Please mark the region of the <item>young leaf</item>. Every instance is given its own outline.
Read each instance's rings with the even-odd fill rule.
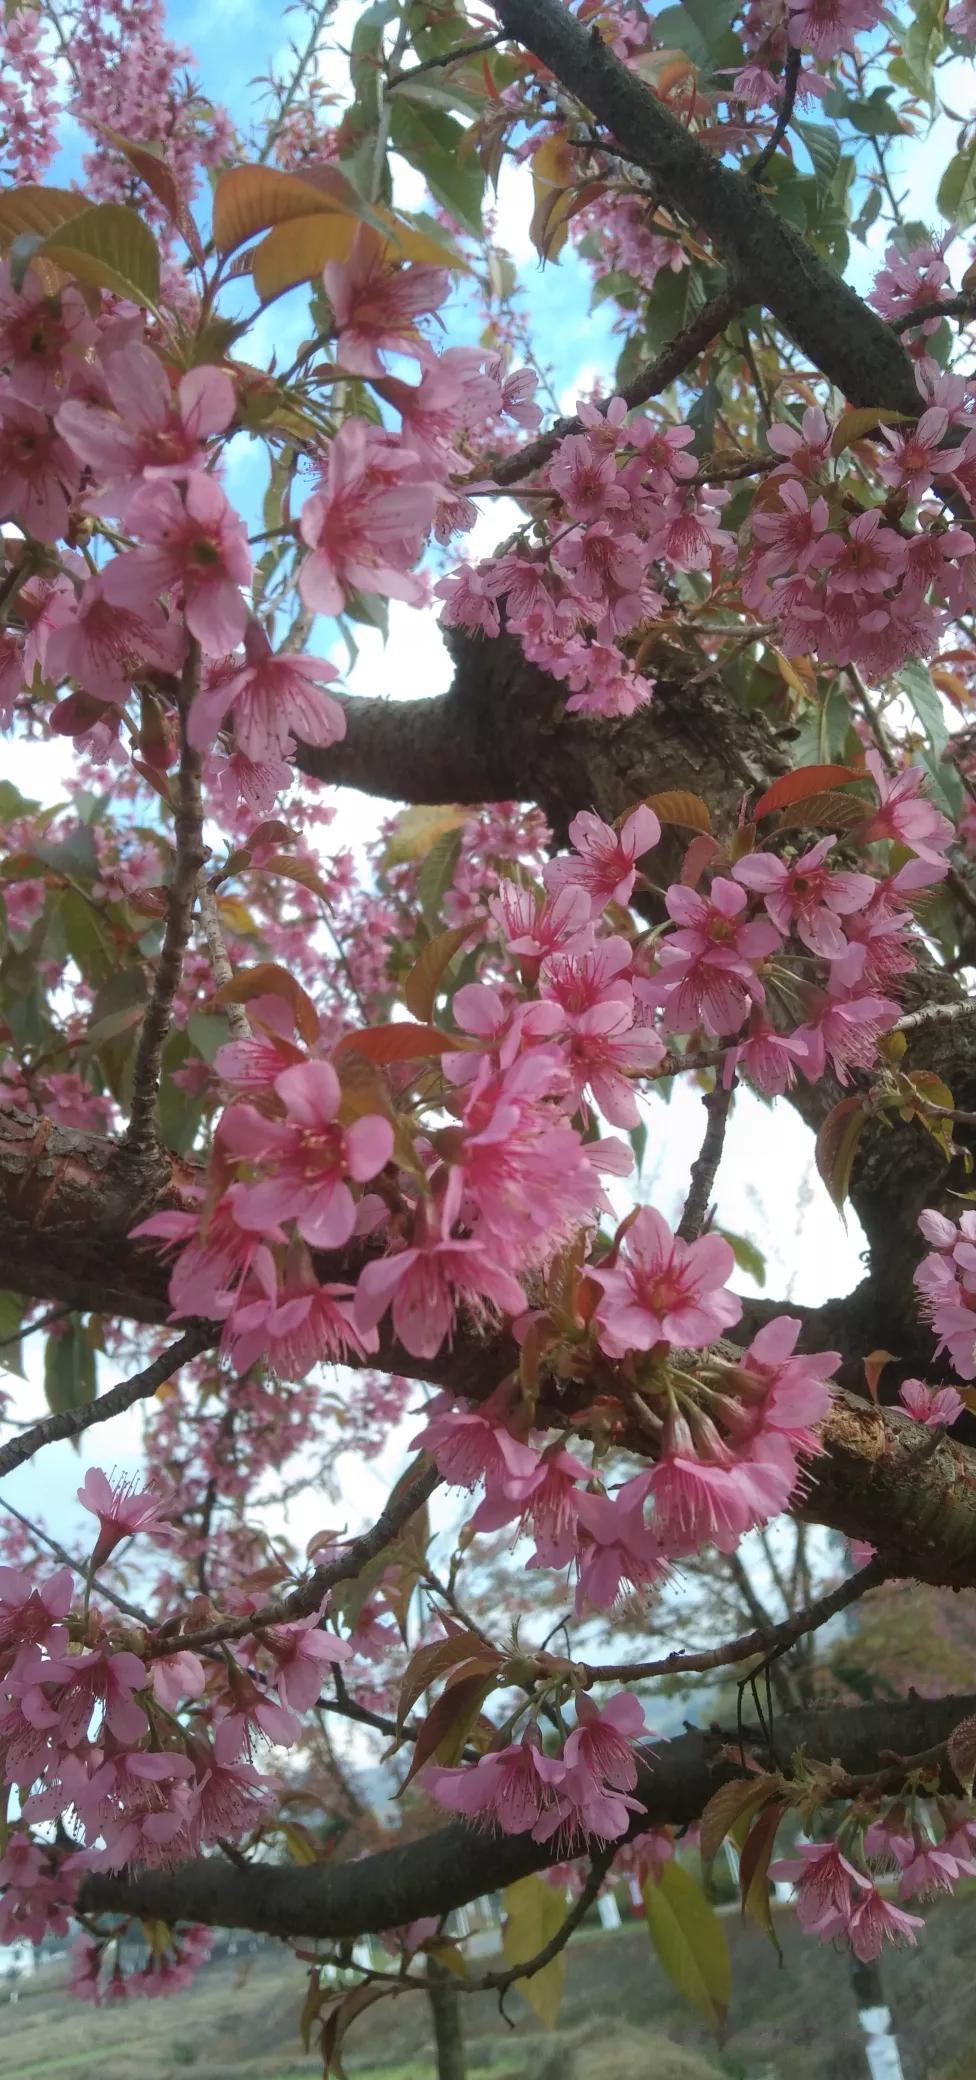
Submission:
[[[674,1860],[665,1865],[658,1880],[648,1879],[643,1888],[645,1916],[651,1939],[663,1968],[678,1992],[703,2015],[717,2033],[723,2028],[731,1993],[731,1966],[725,1935],[717,1915],[698,1884],[683,1867]]]
[[[274,995],[283,999],[292,1011],[296,1028],[307,1045],[312,1045],[319,1034],[319,1019],[314,1004],[302,987],[288,971],[274,963],[261,963],[239,970],[232,981],[221,986],[209,1000],[211,1007],[221,1007],[228,1004],[245,1004],[262,995]]]
[[[563,1925],[567,1910],[562,1891],[537,1875],[530,1875],[508,1886],[503,1893],[503,1904],[506,1916],[502,1940],[503,1954],[507,1965],[511,1967],[528,1962],[548,1944]],[[555,2026],[563,1994],[565,1977],[565,1954],[560,1952],[538,1972],[517,1982],[523,1997],[547,2030]]]
[[[719,1787],[705,1807],[700,1824],[700,1847],[703,1865],[707,1868],[713,1861],[726,1837],[740,1819],[758,1809],[778,1795],[782,1788],[782,1779],[777,1775],[735,1779]]]
[[[404,810],[397,819],[393,832],[385,847],[381,862],[384,871],[401,864],[421,858],[430,853],[436,841],[445,834],[455,831],[470,819],[471,810],[455,804],[422,805]]]
[[[779,1825],[787,1808],[786,1800],[778,1800],[767,1805],[756,1819],[742,1850],[739,1875],[743,1918],[748,1915],[769,1939],[779,1954],[780,1948],[772,1918],[768,1870]]]
[[[349,1052],[356,1052],[375,1063],[393,1063],[435,1057],[458,1046],[457,1037],[450,1035],[431,1025],[403,1022],[362,1028],[345,1034],[333,1052],[337,1058]]]
[[[14,1373],[23,1378],[22,1348],[19,1333],[25,1308],[24,1297],[7,1290],[0,1290],[0,1371]]]
[[[843,1217],[843,1205],[848,1193],[855,1154],[868,1118],[860,1098],[846,1098],[833,1107],[818,1132],[815,1148],[815,1157],[818,1171],[834,1204]]]
[[[83,1408],[94,1400],[96,1391],[96,1372],[94,1351],[86,1336],[79,1315],[71,1315],[64,1326],[59,1325],[59,1332],[48,1337],[45,1350],[44,1389],[49,1408],[56,1414]]]
[[[454,957],[472,934],[469,924],[448,928],[432,938],[424,948],[403,984],[403,999],[412,1016],[421,1021],[429,1020],[434,1009],[440,984]]]

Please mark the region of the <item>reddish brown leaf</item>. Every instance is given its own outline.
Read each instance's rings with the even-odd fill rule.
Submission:
[[[863,774],[838,764],[823,764],[800,768],[781,777],[761,796],[752,813],[756,819],[834,787],[843,787],[863,778]]]
[[[403,1790],[428,1761],[436,1760],[447,1767],[458,1762],[486,1699],[496,1686],[498,1674],[498,1656],[486,1668],[487,1654],[483,1654],[481,1661],[462,1664],[432,1707],[419,1732]]]
[[[261,995],[274,995],[283,999],[291,1009],[297,1030],[307,1045],[312,1045],[319,1034],[319,1017],[312,1000],[288,971],[274,963],[260,963],[254,966],[239,970],[231,982],[218,989],[210,1000],[212,1006],[221,1007],[231,1003],[244,1004]]]
[[[860,1098],[847,1098],[839,1102],[826,1117],[817,1136],[815,1154],[818,1171],[834,1204],[841,1213],[849,1188],[854,1159],[861,1135],[868,1120]]]
[[[344,1035],[334,1051],[336,1057],[354,1051],[371,1061],[381,1063],[393,1063],[438,1056],[448,1050],[457,1050],[458,1039],[431,1025],[404,1022],[363,1028]]]
[[[700,796],[693,792],[679,789],[654,793],[644,798],[644,805],[652,809],[662,824],[676,826],[704,833],[711,832],[711,820],[708,806]]]

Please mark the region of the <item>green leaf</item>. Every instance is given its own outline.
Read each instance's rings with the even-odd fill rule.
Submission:
[[[967,149],[956,153],[949,163],[940,183],[937,195],[937,205],[942,215],[964,230],[976,220],[976,140]]]
[[[698,1884],[680,1864],[673,1860],[665,1865],[658,1881],[649,1878],[643,1887],[644,1911],[650,1935],[661,1965],[677,1990],[717,2031],[722,2028],[731,1996],[731,1965],[725,1936],[720,1921]]]
[[[22,1359],[22,1349],[19,1332],[26,1304],[22,1296],[6,1290],[0,1290],[0,1370],[17,1374],[21,1378],[25,1377]]]
[[[955,767],[942,761],[948,742],[948,730],[942,700],[927,666],[920,660],[910,660],[897,674],[899,683],[906,693],[926,739],[921,756],[928,772],[931,790],[940,798],[940,804],[955,818],[962,813],[964,802],[962,785]]]
[[[39,256],[51,260],[68,274],[154,310],[158,302],[160,261],[157,243],[143,220],[131,209],[112,203],[92,206],[49,235],[39,250]]]
[[[567,1910],[562,1891],[535,1874],[509,1885],[502,1894],[505,1914],[502,1943],[504,1958],[509,1967],[525,1963],[540,1952],[562,1927]],[[565,1954],[561,1952],[537,1973],[518,1982],[519,1991],[546,2028],[554,2028],[561,2002],[565,1978]]]
[[[766,1257],[755,1243],[733,1231],[720,1228],[716,1231],[728,1243],[732,1250],[737,1266],[755,1281],[762,1289],[766,1285]]]
[[[96,1392],[96,1371],[94,1351],[85,1333],[80,1317],[72,1314],[57,1334],[48,1335],[45,1353],[44,1385],[47,1402],[53,1413],[72,1411],[87,1406],[94,1400]]]
[[[424,920],[433,932],[439,920],[443,899],[452,882],[460,853],[461,835],[459,830],[446,830],[432,847],[417,876],[416,891]]]
[[[909,75],[910,82],[927,98],[931,99],[934,65],[945,41],[944,20],[947,0],[913,0],[914,19],[901,42],[901,59]]]
[[[837,112],[845,117],[859,134],[869,137],[900,136],[904,134],[903,123],[888,101],[892,89],[879,86],[865,99],[857,99],[851,96],[841,96],[843,105]],[[828,101],[828,112],[834,113]]]
[[[835,131],[825,125],[806,122],[794,119],[794,127],[803,140],[812,162],[817,183],[829,188],[840,162],[840,143]]]
[[[485,174],[469,144],[465,128],[451,116],[439,110],[395,98],[390,131],[393,148],[422,174],[432,194],[473,236],[480,236]]]

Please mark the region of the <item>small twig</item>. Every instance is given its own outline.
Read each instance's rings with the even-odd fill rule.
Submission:
[[[950,1004],[927,1006],[902,1018],[894,1028],[896,1032],[906,1033],[931,1027],[947,1027],[976,1018],[976,998]]]
[[[32,1458],[37,1451],[51,1442],[75,1439],[92,1426],[109,1420],[151,1395],[186,1363],[214,1345],[219,1337],[219,1328],[212,1323],[191,1325],[173,1345],[141,1372],[120,1383],[88,1405],[55,1413],[41,1420],[19,1438],[0,1448],[0,1478]]]
[[[206,877],[205,871],[201,870],[198,880],[197,897],[200,919],[207,945],[212,972],[218,989],[225,987],[234,980],[234,971],[228,955],[221,925],[216,896]],[[251,1037],[250,1022],[244,1006],[227,1002],[221,1008],[235,1041]]]
[[[665,348],[655,360],[647,364],[619,392],[628,408],[635,408],[665,390],[684,370],[726,327],[742,306],[745,297],[738,286],[728,283]],[[510,485],[531,474],[546,462],[565,437],[582,432],[582,421],[575,416],[558,420],[549,432],[528,444],[490,470],[482,472],[499,485]],[[610,401],[605,399],[597,408],[605,413]]]
[[[171,1653],[243,1638],[253,1631],[294,1621],[317,1611],[329,1590],[341,1582],[357,1578],[369,1561],[381,1553],[438,1486],[441,1478],[435,1466],[429,1466],[391,1498],[372,1528],[348,1545],[343,1555],[314,1569],[309,1577],[283,1598],[268,1603],[242,1618],[226,1619],[191,1632],[169,1635],[150,1645],[146,1652]]]
[[[773,415],[769,399],[762,379],[751,338],[747,326],[743,323],[740,328],[742,351],[747,364],[755,392],[761,418],[767,430],[772,426]]]
[[[273,120],[258,155],[258,164],[266,163],[271,154],[294,104],[307,71],[316,54],[319,38],[334,8],[335,0],[324,0],[312,18],[312,24],[305,47],[297,56],[294,72],[281,102],[277,115]]]
[[[860,708],[886,770],[893,773],[898,768],[880,717],[857,665],[851,664],[846,667],[847,675],[854,689]]]
[[[976,315],[976,295],[971,292],[958,294],[942,300],[931,300],[888,321],[892,330],[900,334],[916,325],[938,317],[955,317],[964,318]]]
[[[727,1088],[720,1084],[702,1099],[707,1116],[705,1132],[699,1154],[692,1165],[689,1189],[684,1209],[676,1231],[678,1237],[687,1242],[696,1240],[704,1227],[712,1191],[723,1151],[727,1123],[734,1086],[734,1078]]]
[[[468,1979],[458,1982],[466,1992],[494,1991],[503,1993],[520,1980],[533,1977],[547,1966],[563,1949],[597,1898],[614,1859],[617,1844],[608,1844],[592,1858],[589,1878],[561,1925],[547,1943],[530,1959],[506,1969],[488,1972],[477,1979]]]
[[[802,54],[799,46],[790,46],[783,71],[783,94],[773,132],[757,158],[749,169],[749,177],[754,180],[759,178],[784,139],[793,115],[802,61]]]
[[[175,822],[176,851],[172,880],[168,891],[167,926],[139,1039],[134,1070],[131,1114],[123,1145],[130,1149],[150,1149],[155,1142],[158,1088],[162,1052],[170,1027],[173,1004],[182,976],[184,958],[191,931],[199,875],[206,859],[202,836],[201,757],[188,742],[187,719],[189,708],[199,683],[200,647],[191,639],[178,694],[181,736],[181,749]]]
[[[404,82],[411,81],[420,75],[435,69],[443,69],[495,48],[505,39],[504,32],[496,32],[437,56],[422,60],[407,70],[398,73],[389,80],[388,87],[390,92]]]
[[[42,1331],[60,1320],[64,1319],[73,1311],[70,1307],[60,1306],[50,1310],[38,1319],[10,1335],[0,1338],[0,1351],[19,1344],[28,1337]]]
[[[710,1649],[677,1652],[650,1662],[603,1664],[573,1664],[582,1670],[588,1684],[600,1682],[631,1682],[675,1674],[699,1672],[735,1664],[761,1654],[764,1660],[784,1653],[801,1638],[821,1628],[828,1621],[886,1579],[888,1570],[883,1554],[877,1556],[844,1583],[786,1619]]]

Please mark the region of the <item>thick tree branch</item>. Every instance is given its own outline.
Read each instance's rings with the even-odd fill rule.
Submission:
[[[891,330],[775,211],[752,180],[725,167],[611,51],[596,26],[584,28],[559,0],[494,0],[495,12],[512,39],[534,54],[653,179],[656,194],[707,236],[747,284],[751,298],[764,304],[818,369],[854,404],[884,406],[916,415],[919,401],[910,361]]]
[[[558,1839],[538,1845],[529,1837],[477,1833],[454,1824],[424,1838],[342,1865],[231,1868],[221,1859],[203,1860],[176,1868],[128,1874],[92,1874],[83,1880],[79,1897],[81,1912],[108,1912],[251,1929],[282,1937],[351,1937],[449,1911],[561,1859],[566,1854]],[[912,1696],[907,1701],[791,1713],[777,1720],[775,1735],[780,1767],[800,1749],[812,1761],[837,1762],[850,1777],[874,1773],[882,1754],[914,1755],[942,1745],[959,1722],[976,1712],[976,1695],[931,1700]],[[661,1746],[641,1768],[636,1794],[645,1806],[631,1833],[659,1824],[686,1825],[697,1819],[719,1785],[744,1774],[735,1736],[715,1730],[695,1730]],[[762,1757],[767,1740],[751,1729],[744,1742]],[[598,1856],[603,1844],[580,1844]],[[945,1788],[958,1788],[947,1770]]]

